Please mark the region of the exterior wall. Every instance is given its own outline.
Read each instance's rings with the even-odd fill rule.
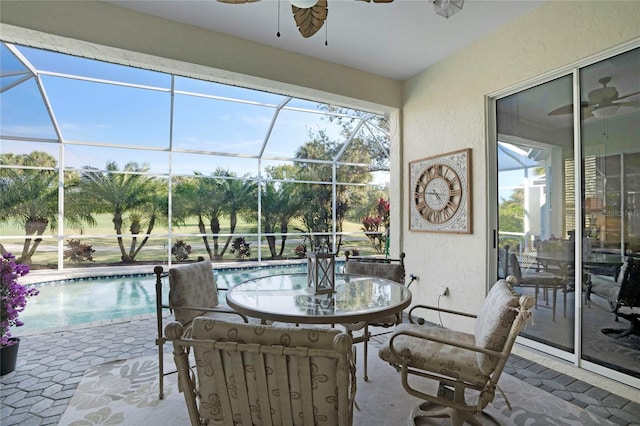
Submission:
[[[404,250],[407,254],[407,272],[418,276],[420,280],[412,285],[413,303],[435,304],[437,287],[444,285],[450,288],[450,296],[440,299],[440,306],[476,313],[481,306],[489,280],[488,253],[492,239],[488,231],[487,170],[486,144],[491,142],[487,136],[485,101],[487,95],[543,75],[640,36],[640,2],[590,1],[586,2],[552,1],[542,5],[421,73],[404,82],[404,100],[402,124],[403,139],[402,160],[402,190],[405,195],[402,230]],[[409,231],[408,215],[409,179],[407,165],[411,161],[465,148],[472,148],[472,191],[473,215],[471,235],[425,233]],[[451,324],[443,316],[444,326],[469,330],[470,325],[458,322]]]

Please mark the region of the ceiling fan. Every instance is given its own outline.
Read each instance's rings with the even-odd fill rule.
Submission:
[[[594,116],[598,118],[606,118],[615,114],[620,107],[635,107],[640,106],[640,102],[634,101],[628,101],[620,102],[624,99],[640,94],[640,91],[627,94],[623,96],[619,96],[619,94],[615,87],[606,85],[611,82],[612,77],[602,77],[597,81],[603,86],[590,91],[587,96],[588,101],[581,101],[581,110],[583,118],[589,118]],[[548,113],[548,116],[569,114],[573,114],[573,104],[569,104],[558,108]]]
[[[328,14],[328,9],[327,0],[289,0],[291,4],[293,16],[299,31],[303,37],[307,38],[312,36],[321,29],[324,24]],[[219,2],[233,4],[253,3],[260,0],[218,0]],[[379,3],[389,3],[394,0],[357,0],[360,1]]]

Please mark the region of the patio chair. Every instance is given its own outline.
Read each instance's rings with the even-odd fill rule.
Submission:
[[[563,297],[563,317],[566,318],[567,306],[567,279],[566,275],[568,271],[555,270],[555,272],[548,272],[544,270],[536,271],[528,269],[523,272],[517,257],[513,252],[508,257],[508,266],[509,274],[517,278],[517,282],[514,287],[526,288],[529,287],[534,289],[534,294],[535,308],[538,309],[538,297],[541,290],[542,292],[544,301],[548,306],[549,302],[548,293],[551,289],[552,297],[551,307],[552,311],[552,320],[555,321],[556,317],[556,304],[558,291],[562,291]]]
[[[498,279],[505,279],[509,274],[509,252],[510,246],[506,245],[502,248],[498,248]]]
[[[248,322],[247,317],[227,307],[221,306],[218,297],[218,290],[214,278],[212,263],[207,259],[193,263],[172,267],[166,274],[162,266],[157,266],[153,269],[156,276],[156,289],[157,343],[159,359],[158,365],[159,371],[159,399],[163,399],[163,390],[164,376],[175,373],[175,371],[164,372],[163,359],[164,352],[163,348],[166,340],[163,334],[163,313],[165,308],[174,313],[174,318],[188,331],[194,318],[202,315],[214,318],[225,318],[231,321]],[[168,304],[163,303],[162,288],[162,278],[168,276],[170,286]]]
[[[494,398],[499,379],[518,334],[528,319],[533,301],[529,296],[517,296],[509,283],[515,283],[515,278],[511,276],[506,279],[499,280],[492,286],[479,313],[475,315],[424,305],[415,305],[409,312],[410,323],[401,324],[379,352],[380,359],[388,362],[400,372],[403,388],[410,394],[424,400],[410,413],[409,424],[420,424],[420,417],[450,417],[453,425],[461,425],[465,422],[480,425],[476,415],[483,413],[484,409]],[[413,317],[413,313],[417,308],[476,319],[473,334],[425,324],[424,320],[416,321]],[[438,388],[431,393],[426,390],[422,379],[439,382]]]
[[[300,327],[277,327],[265,325],[232,323],[208,318],[200,317],[194,319],[190,336],[185,338],[184,327],[178,322],[169,323],[165,330],[166,338],[174,344],[174,358],[178,372],[179,389],[184,395],[192,425],[214,424],[219,425],[327,425],[346,426],[352,424],[356,381],[351,349],[353,341],[349,335],[338,330]],[[194,355],[196,363],[195,372],[190,369],[188,359],[190,350]]]
[[[591,296],[593,295],[598,296],[608,302],[609,309],[606,309],[615,315],[615,322],[620,316],[630,322],[629,326],[625,329],[615,329],[609,328],[601,330],[606,334],[610,336],[619,338],[628,336],[632,334],[640,335],[640,255],[633,256],[629,255],[625,260],[623,264],[617,272],[613,282],[601,282],[591,283],[587,288],[585,298],[589,307],[592,303]],[[593,303],[596,307],[601,307],[601,304]]]
[[[368,257],[352,256],[350,251],[345,252],[346,259],[344,267],[344,273],[349,274],[381,277],[404,285],[406,273],[404,263],[405,253],[401,253],[398,259]],[[368,343],[372,335],[368,327],[372,326],[388,328],[400,324],[402,321],[403,312],[398,313],[375,319],[371,321],[351,324],[344,324],[345,329],[350,333],[354,331],[363,330],[362,335],[354,337],[354,343],[363,343],[364,347],[364,380],[368,382],[368,372],[367,368],[368,360]]]

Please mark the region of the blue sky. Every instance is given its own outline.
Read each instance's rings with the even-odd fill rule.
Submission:
[[[288,109],[280,111],[275,124],[271,127],[276,107],[286,98],[280,95],[181,77],[175,77],[176,92],[173,108],[173,128],[171,128],[171,77],[166,74],[33,49],[19,46],[20,51],[35,69],[42,71],[41,78],[45,93],[41,93],[34,77],[3,92],[0,98],[1,113],[0,130],[2,134],[56,141],[58,138],[42,97],[48,98],[65,144],[64,158],[66,167],[90,166],[102,169],[108,160],[115,160],[121,168],[129,160],[150,164],[152,172],[168,173],[168,151],[173,131],[173,148],[249,156],[258,155],[270,127],[271,133],[264,155],[291,158],[298,147],[309,140],[309,132],[324,128],[332,139],[342,139],[339,126],[324,120],[317,103],[296,98],[287,104]],[[233,170],[239,175],[256,174],[256,159],[181,153],[174,155],[174,168],[173,173],[189,174],[196,170],[207,174],[219,166]],[[1,141],[0,152],[26,153],[38,149],[58,157],[59,145],[39,142]],[[26,75],[10,73],[28,72],[7,48],[2,46],[2,87]],[[64,77],[68,74],[77,74],[92,80],[78,80]],[[118,81],[125,85],[116,86],[105,81]],[[155,151],[144,151],[134,148],[150,148]],[[236,103],[222,98],[242,100]],[[191,96],[196,92],[203,96]]]

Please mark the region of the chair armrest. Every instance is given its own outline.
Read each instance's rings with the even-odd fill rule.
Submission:
[[[174,306],[162,306],[167,307],[172,310],[179,309],[210,312],[226,314],[233,314],[238,315],[242,317],[245,323],[248,323],[248,319],[246,315],[240,313],[230,308],[222,308],[214,307],[216,308],[207,307],[185,306]]]
[[[401,330],[394,332],[389,341],[389,347],[392,354],[399,359],[406,359],[406,353],[404,357],[402,353],[397,351],[394,346],[394,340],[400,336],[408,336],[428,341],[430,341],[475,352],[485,353],[484,354],[501,358],[505,356],[502,352],[497,351],[473,345],[469,345],[451,340],[434,337],[407,330]]]
[[[423,309],[452,314],[476,319],[477,315],[447,309],[426,305],[414,305],[408,312],[409,321],[414,324],[424,325],[425,322],[423,318],[418,318],[415,322],[413,316],[413,311],[416,309]]]

